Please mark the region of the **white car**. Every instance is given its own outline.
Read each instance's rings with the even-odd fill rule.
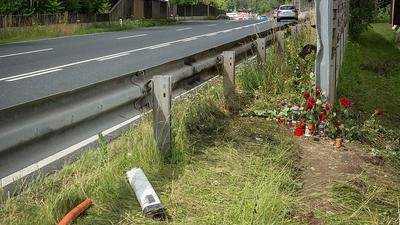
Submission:
[[[284,19],[293,19],[298,20],[298,18],[299,12],[297,8],[296,10],[296,6],[292,5],[281,5],[278,10],[276,18],[278,22],[279,22]]]

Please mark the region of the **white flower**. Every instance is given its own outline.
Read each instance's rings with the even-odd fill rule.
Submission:
[[[317,105],[321,105],[322,103],[322,101],[318,99],[316,102]]]

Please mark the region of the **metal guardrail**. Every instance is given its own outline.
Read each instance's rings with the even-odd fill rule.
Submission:
[[[304,24],[297,24],[286,30],[289,24],[285,24],[259,33],[248,36],[239,40],[164,64],[132,73],[100,83],[59,95],[18,106],[7,110],[0,111],[0,153],[6,153],[15,149],[20,149],[27,145],[36,144],[48,140],[45,138],[54,137],[89,121],[95,121],[104,116],[113,115],[128,106],[134,105],[141,109],[144,98],[150,96],[148,85],[153,77],[160,75],[171,76],[171,82],[174,88],[178,88],[186,82],[203,75],[226,63],[223,53],[227,51],[233,51],[235,61],[239,62],[251,56],[258,54],[260,60],[265,61],[265,49],[277,42],[280,49],[284,47],[284,39],[287,33],[296,33]],[[46,174],[62,167],[63,162],[72,160],[76,157],[85,149],[94,145],[97,139],[93,136],[56,154],[60,156],[67,152],[71,152],[61,158],[56,159],[52,156],[42,160],[35,165],[31,165],[6,177],[1,179],[1,187],[5,193],[12,194],[16,187],[16,181],[22,179],[26,183],[35,177],[35,174]],[[101,133],[112,138],[118,133],[128,128],[128,121],[136,121],[135,117]]]
[[[121,76],[117,78],[99,83],[76,90],[0,111],[0,152],[8,151],[20,145],[34,141],[76,125],[83,121],[91,119],[99,115],[142,98],[147,95],[146,83],[155,75],[171,75],[174,86],[179,82],[218,65],[221,59],[221,52],[228,50],[234,50],[238,56],[247,53],[251,56],[256,46],[255,38],[260,37],[267,37],[270,45],[274,39],[272,35],[277,31],[286,28],[288,25],[283,25],[224,45],[217,48],[208,50],[176,61]]]

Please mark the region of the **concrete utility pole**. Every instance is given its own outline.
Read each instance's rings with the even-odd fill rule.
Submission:
[[[316,85],[321,88],[323,92],[328,98],[331,103],[333,103],[335,98],[337,82],[345,48],[345,40],[347,36],[348,24],[349,4],[349,0],[315,0],[316,7],[317,27],[317,51],[316,66],[315,70],[316,74]]]

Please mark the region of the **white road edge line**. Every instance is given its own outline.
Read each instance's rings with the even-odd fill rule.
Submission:
[[[217,26],[217,24],[210,24],[206,26],[212,27],[213,26]]]
[[[117,58],[130,55],[130,53],[123,53],[125,54],[120,54],[108,57],[103,58],[101,59],[96,60],[98,61],[104,61]]]
[[[183,31],[187,30],[191,30],[194,28],[189,27],[188,28],[184,28],[176,29],[176,31]]]
[[[166,47],[172,44],[168,43],[164,43],[162,44],[157,45],[153,46],[147,48],[151,50],[152,50],[160,48]]]
[[[46,69],[35,71],[13,76],[2,78],[0,80],[1,81],[24,76],[29,76],[29,75],[43,72],[51,70],[61,69],[63,68],[81,64],[89,62],[96,61],[106,58],[112,57],[116,55],[136,52],[150,49],[151,50],[159,48],[168,46],[169,45],[181,42],[185,42],[188,38],[183,38],[185,39],[181,39],[173,41],[150,46],[137,49],[130,50],[123,52],[117,53],[110,55],[94,58],[67,64]],[[190,38],[197,38],[213,36],[218,34],[228,32],[226,31],[228,30],[224,30],[216,32],[215,32],[194,36]],[[250,26],[256,26],[260,24],[268,22],[269,21],[264,21],[250,25],[240,27],[231,29],[227,29],[230,31],[231,30],[239,30],[243,28],[246,28]],[[189,28],[185,28],[183,29],[187,29]]]
[[[0,58],[4,58],[8,57],[21,55],[35,53],[48,51],[52,51],[54,49],[52,48],[48,48],[46,49],[36,50],[24,52],[16,53],[5,55],[1,55]]]
[[[32,74],[32,75],[20,77],[18,78],[16,78],[5,80],[7,82],[11,82],[20,80],[28,78],[42,75],[51,73],[60,71],[63,69],[56,69],[54,70],[49,70],[44,72]]]
[[[128,36],[116,38],[118,40],[122,40],[127,39],[141,37],[149,35],[147,34],[140,34],[136,35]]]
[[[199,39],[196,37],[190,37],[192,38],[187,38],[182,40],[182,42],[190,42],[191,41]]]
[[[57,153],[39,161],[36,163],[24,168],[5,177],[1,179],[0,188],[2,188],[18,180],[23,178],[44,167],[66,156],[67,156],[76,151],[98,140],[98,135],[94,135],[84,140],[65,149],[58,152]],[[136,116],[101,132],[101,134],[105,136],[119,129],[140,119],[145,115],[152,112],[152,110],[150,110],[142,114]],[[200,88],[204,86],[213,80],[217,79],[220,76],[215,76],[217,77],[212,78],[205,82],[197,86],[192,89],[180,94],[173,99],[176,100],[183,96]]]

